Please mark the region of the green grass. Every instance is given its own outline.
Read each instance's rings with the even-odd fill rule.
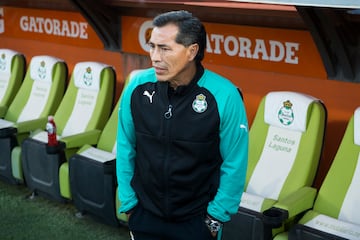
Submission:
[[[129,240],[128,228],[124,226],[116,227],[112,227],[96,221],[90,216],[85,215],[82,219],[75,217],[76,209],[72,203],[61,203],[38,196],[31,200],[26,197],[31,193],[24,185],[10,185],[0,180],[0,239],[3,240],[46,240],[57,239],[62,240],[71,239],[87,240],[85,239],[122,240]]]

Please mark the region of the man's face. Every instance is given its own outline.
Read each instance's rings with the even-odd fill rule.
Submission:
[[[181,82],[181,77],[184,75],[189,64],[194,58],[196,54],[194,54],[193,44],[186,48],[184,45],[176,43],[175,41],[178,31],[178,27],[173,24],[168,24],[161,27],[155,27],[152,32],[149,42],[150,48],[150,56],[153,66],[155,70],[158,81],[168,81],[176,86]],[[197,46],[195,50],[197,53]]]

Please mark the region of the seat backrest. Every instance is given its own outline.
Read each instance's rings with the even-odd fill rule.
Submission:
[[[64,61],[61,60],[52,56],[35,56],[32,58],[21,86],[9,108],[5,116],[6,120],[14,122],[21,122],[36,119],[42,117],[46,117],[50,114],[53,114],[58,106],[64,93],[67,75],[67,67]]]
[[[360,208],[356,207],[360,200],[360,193],[359,189],[360,179],[360,113],[360,107],[358,107],[349,121],[345,132],[334,159],[328,172],[320,188],[314,204],[314,210],[320,213],[343,221],[360,225]]]
[[[72,73],[67,89],[59,107],[54,116],[58,131],[58,134],[63,137],[77,134],[89,130],[100,129],[102,130],[110,114],[111,108],[113,102],[115,78],[115,72],[112,67],[98,62],[81,62],[76,64]]]
[[[271,92],[262,99],[249,132],[249,154],[248,167],[246,179],[246,192],[264,198],[278,200],[282,198],[304,186],[310,186],[315,176],[319,159],[321,155],[323,143],[326,121],[326,110],[324,105],[317,99],[311,96],[295,92],[278,91],[280,92]]]
[[[0,49],[0,117],[4,116],[9,106],[16,94],[24,78],[26,65],[25,58],[23,54],[17,52],[10,49]]]
[[[111,115],[106,124],[100,136],[97,146],[99,149],[116,154],[116,136],[117,130],[116,132],[117,127],[118,113],[117,108],[118,110],[120,98],[119,99],[111,114]]]
[[[98,142],[97,146],[99,149],[107,151],[116,154],[116,142],[117,130],[118,118],[118,114],[119,102],[120,104],[122,94],[121,94],[115,107],[114,108],[112,113],[103,130]],[[123,89],[124,90],[131,78],[141,70],[133,70],[127,77],[125,80],[124,84]]]

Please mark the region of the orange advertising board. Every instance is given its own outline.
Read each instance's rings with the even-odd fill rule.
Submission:
[[[305,31],[284,29],[257,27],[209,23],[204,23],[207,33],[207,47],[204,62],[213,64],[254,69],[313,77],[326,78],[326,72],[319,54],[315,45],[309,32]],[[146,43],[152,28],[151,19],[127,16],[123,16],[121,28],[122,34],[122,50],[126,52],[140,54],[147,54],[148,48]]]
[[[104,47],[101,41],[98,37],[96,33],[80,13],[63,11],[44,10],[36,9],[19,8],[9,7],[0,7],[0,36],[26,39],[44,41],[55,43],[64,44],[82,47],[97,48],[102,49]]]

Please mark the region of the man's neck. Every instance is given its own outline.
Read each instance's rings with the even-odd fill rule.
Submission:
[[[180,86],[185,86],[189,84],[191,82],[195,75],[197,70],[196,65],[194,62],[193,64],[191,64],[181,73],[179,75],[176,80],[170,82],[170,86],[174,89],[175,89]]]

